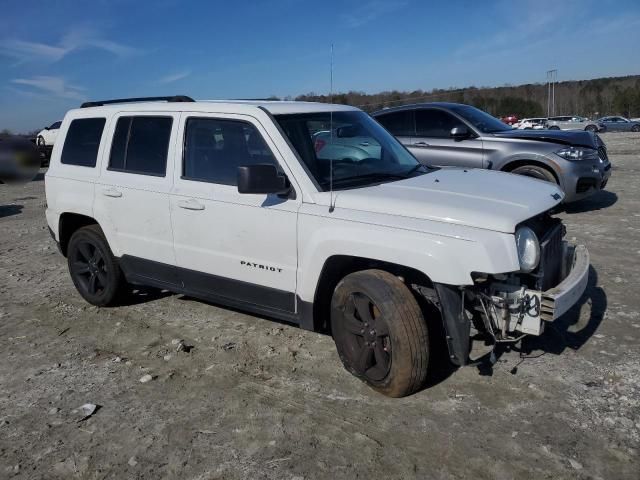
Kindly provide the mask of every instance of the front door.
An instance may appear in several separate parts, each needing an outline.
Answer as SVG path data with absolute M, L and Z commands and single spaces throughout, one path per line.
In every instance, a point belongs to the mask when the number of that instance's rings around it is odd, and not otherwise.
M 253 164 L 274 164 L 292 181 L 291 173 L 283 169 L 276 155 L 277 151 L 259 122 L 252 117 L 245 115 L 185 113 L 181 121 L 175 172 L 175 183 L 171 196 L 171 211 L 176 259 L 186 290 L 205 297 L 230 301 L 239 300 L 246 305 L 293 313 L 295 308 L 297 257 L 296 231 L 297 227 L 297 214 L 301 200 L 294 195 L 284 198 L 274 195 L 240 194 L 237 189 L 237 170 L 239 166 Z
M 443 110 L 432 108 L 416 109 L 415 116 L 416 134 L 408 148 L 417 159 L 422 163 L 429 166 L 454 166 L 476 168 L 483 168 L 483 143 L 481 139 L 474 136 L 463 139 L 453 139 L 450 135 L 452 128 L 459 127 L 470 128 L 452 114 Z

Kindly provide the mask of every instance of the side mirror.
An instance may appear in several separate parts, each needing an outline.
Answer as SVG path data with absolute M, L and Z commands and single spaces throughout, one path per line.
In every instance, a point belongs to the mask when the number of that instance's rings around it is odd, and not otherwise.
M 466 126 L 458 126 L 451 129 L 450 136 L 452 138 L 455 140 L 461 140 L 469 138 L 471 134 L 469 130 Z
M 237 172 L 237 184 L 238 192 L 242 194 L 287 194 L 290 190 L 287 179 L 284 175 L 280 175 L 274 165 L 264 164 L 255 164 L 257 165 L 239 166 Z
M 44 127 L 44 130 L 48 130 L 46 131 L 50 130 L 50 127 L 46 126 L 48 127 Z

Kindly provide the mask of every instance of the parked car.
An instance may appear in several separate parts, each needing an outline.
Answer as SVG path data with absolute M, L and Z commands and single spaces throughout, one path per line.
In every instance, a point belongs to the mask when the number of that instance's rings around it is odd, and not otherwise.
M 297 324 L 304 329 L 330 331 L 345 368 L 386 396 L 403 396 L 418 390 L 425 383 L 431 345 L 443 342 L 453 363 L 463 366 L 471 361 L 472 324 L 483 344 L 541 334 L 545 325 L 561 316 L 580 298 L 589 277 L 588 249 L 565 243 L 562 222 L 550 213 L 563 200 L 563 192 L 554 184 L 487 170 L 433 169 L 422 166 L 404 147 L 366 113 L 350 106 L 294 102 L 195 102 L 185 97 L 165 97 L 168 102 L 92 102 L 65 115 L 45 180 L 48 226 L 67 262 L 74 285 L 85 300 L 96 306 L 116 305 L 129 285 L 150 285 Z M 380 146 L 370 158 L 318 160 L 313 138 L 318 126 L 334 123 L 362 134 L 342 137 L 343 146 L 367 136 Z
M 558 184 L 566 194 L 565 201 L 572 202 L 590 195 L 605 187 L 611 172 L 611 167 L 604 142 L 596 135 L 589 132 L 556 132 L 548 130 L 520 130 L 511 128 L 483 111 L 471 106 L 452 103 L 427 103 L 392 108 L 373 113 L 374 118 L 399 139 L 421 163 L 431 166 L 453 166 L 499 170 L 528 176 Z
M 603 131 L 602 127 L 596 122 L 590 120 L 584 117 L 576 116 L 557 116 L 553 117 L 549 117 L 547 123 L 547 128 L 551 130 L 584 130 L 592 132 L 598 132 Z
M 547 124 L 547 118 L 526 118 L 518 122 L 513 125 L 514 128 L 526 130 L 534 129 L 536 130 L 545 129 Z
M 62 121 L 57 121 L 41 130 L 36 136 L 36 145 L 47 157 L 51 155 L 51 151 L 55 143 L 59 130 Z
M 519 121 L 517 116 L 512 114 L 513 115 L 508 115 L 501 118 L 500 120 L 504 123 L 511 126 L 515 125 L 518 121 Z
M 349 125 L 336 127 L 333 132 L 324 130 L 318 132 L 313 135 L 313 139 L 314 147 L 318 160 L 329 160 L 337 158 L 355 160 L 359 160 L 379 157 L 381 147 L 377 141 L 365 132 L 355 129 Z
M 608 131 L 625 131 L 640 132 L 640 121 L 630 120 L 626 118 L 618 116 L 611 116 L 598 119 L 598 123 L 604 127 Z

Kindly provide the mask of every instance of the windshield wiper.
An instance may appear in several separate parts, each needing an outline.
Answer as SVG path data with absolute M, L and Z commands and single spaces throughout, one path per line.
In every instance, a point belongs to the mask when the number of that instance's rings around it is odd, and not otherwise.
M 384 180 L 389 179 L 398 180 L 407 178 L 405 174 L 401 174 L 385 172 L 373 172 L 369 173 L 333 179 L 333 184 L 338 184 L 346 182 L 362 180 Z
M 421 168 L 427 168 L 426 166 L 420 163 L 418 163 L 410 169 L 405 173 L 405 177 L 407 177 L 407 178 L 411 175 L 416 172 Z

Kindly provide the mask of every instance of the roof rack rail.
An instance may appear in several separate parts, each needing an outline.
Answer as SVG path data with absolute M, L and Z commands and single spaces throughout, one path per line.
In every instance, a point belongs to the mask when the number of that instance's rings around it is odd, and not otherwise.
M 99 101 L 91 101 L 82 103 L 81 108 L 85 108 L 94 107 L 112 104 L 141 102 L 157 101 L 178 102 L 194 102 L 195 100 L 188 96 L 180 95 L 176 95 L 174 96 L 144 97 L 116 99 Z

